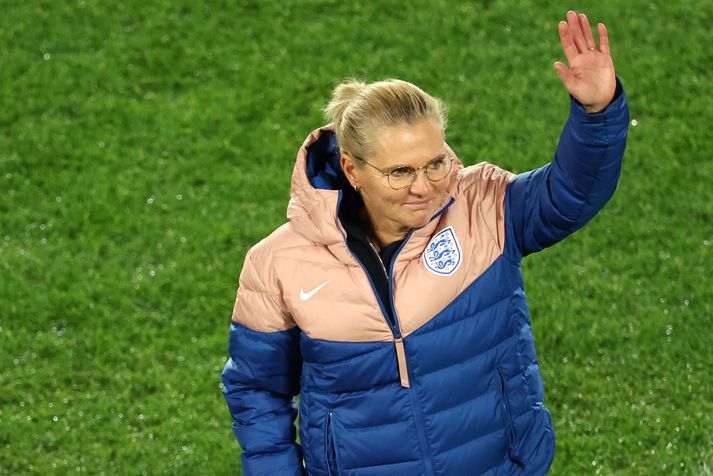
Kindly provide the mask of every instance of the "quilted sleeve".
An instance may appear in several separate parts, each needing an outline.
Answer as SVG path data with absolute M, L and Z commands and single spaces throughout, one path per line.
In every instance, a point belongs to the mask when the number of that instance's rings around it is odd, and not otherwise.
M 239 288 L 230 328 L 229 345 L 230 357 L 222 373 L 223 390 L 226 401 L 233 418 L 233 431 L 243 451 L 241 456 L 243 472 L 246 476 L 280 475 L 295 476 L 305 474 L 300 446 L 296 442 L 296 431 L 294 423 L 297 415 L 297 409 L 293 398 L 299 393 L 299 382 L 302 363 L 299 347 L 300 331 L 286 314 L 278 293 L 265 280 L 265 267 L 261 269 L 263 277 L 259 273 L 252 253 L 248 253 L 240 279 Z M 262 323 L 259 329 L 252 328 L 254 323 Z
M 583 226 L 606 204 L 616 189 L 626 144 L 629 112 L 625 94 L 621 83 L 617 77 L 617 89 L 613 100 L 605 110 L 594 114 L 588 114 L 580 103 L 571 97 L 571 112 L 562 132 L 553 161 L 539 168 L 516 176 L 509 185 L 506 197 L 507 230 L 506 235 L 506 253 L 517 259 L 530 253 L 541 250 L 561 240 Z

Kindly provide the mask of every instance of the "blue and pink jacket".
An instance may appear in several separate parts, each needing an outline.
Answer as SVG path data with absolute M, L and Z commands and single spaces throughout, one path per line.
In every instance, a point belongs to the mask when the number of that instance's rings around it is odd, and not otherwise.
M 516 176 L 486 162 L 464 168 L 447 145 L 456 162 L 448 186 L 449 198 L 426 226 L 411 231 L 384 269 L 389 287 L 388 303 L 381 298 L 364 266 L 346 244 L 346 231 L 337 214 L 345 191 L 334 134 L 328 126 L 311 133 L 299 150 L 293 174 L 287 222 L 251 249 L 245 258 L 230 328 L 229 359 L 223 371 L 224 394 L 234 420 L 233 429 L 242 449 L 242 467 L 245 475 L 380 476 L 545 475 L 554 456 L 554 435 L 550 415 L 544 404 L 543 385 L 533 340 L 520 264 L 522 257 L 550 246 L 585 225 L 613 195 L 620 173 L 627 133 L 628 107 L 620 82 L 614 100 L 605 111 L 589 115 L 574 99 L 552 163 Z M 299 443 L 295 428 L 299 394 Z

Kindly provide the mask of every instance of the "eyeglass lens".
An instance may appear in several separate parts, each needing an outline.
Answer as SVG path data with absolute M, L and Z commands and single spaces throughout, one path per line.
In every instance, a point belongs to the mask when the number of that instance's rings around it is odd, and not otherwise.
M 415 181 L 417 170 L 411 167 L 398 167 L 390 172 L 388 176 L 389 185 L 393 188 L 400 189 L 410 186 Z M 442 180 L 450 171 L 452 161 L 448 158 L 436 158 L 423 167 L 426 177 L 433 182 Z

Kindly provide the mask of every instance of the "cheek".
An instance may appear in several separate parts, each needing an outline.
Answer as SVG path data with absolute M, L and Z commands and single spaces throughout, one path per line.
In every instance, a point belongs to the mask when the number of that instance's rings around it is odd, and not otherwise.
M 393 207 L 398 207 L 406 201 L 408 194 L 405 194 L 399 191 L 393 191 L 393 193 L 384 194 L 383 199 L 384 203 L 388 206 Z
M 448 186 L 450 181 L 450 177 L 446 177 L 446 178 L 442 180 L 437 182 L 433 182 L 434 189 L 434 193 L 435 192 L 440 194 L 445 192 Z
M 364 187 L 364 191 L 368 198 L 364 201 L 369 201 L 371 205 L 385 213 L 390 214 L 398 211 L 402 203 L 406 201 L 407 195 L 404 195 L 401 191 L 387 190 L 382 186 L 375 184 L 379 186 L 368 187 L 370 188 Z
M 444 180 L 440 182 L 437 182 L 437 184 L 434 188 L 434 195 L 440 199 L 442 200 L 446 193 L 448 182 L 447 180 Z

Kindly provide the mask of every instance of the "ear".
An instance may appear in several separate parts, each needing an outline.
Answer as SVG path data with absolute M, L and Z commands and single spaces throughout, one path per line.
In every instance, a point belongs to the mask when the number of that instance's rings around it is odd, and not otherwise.
M 356 175 L 356 167 L 354 163 L 354 159 L 346 154 L 342 154 L 340 157 L 340 164 L 344 173 L 352 188 L 356 188 L 359 186 L 358 179 Z

